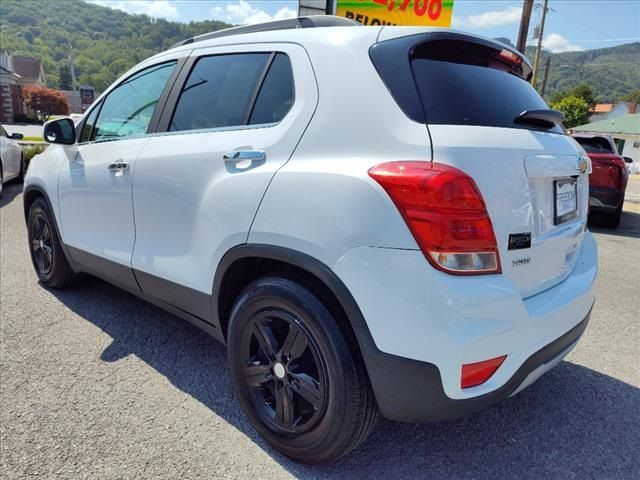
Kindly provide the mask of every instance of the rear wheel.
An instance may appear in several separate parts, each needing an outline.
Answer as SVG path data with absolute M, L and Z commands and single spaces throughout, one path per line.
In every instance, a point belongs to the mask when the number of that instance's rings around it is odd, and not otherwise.
M 621 219 L 623 206 L 622 207 L 622 203 L 613 213 L 604 214 L 602 217 L 602 225 L 607 228 L 611 228 L 614 229 L 618 228 Z
M 56 230 L 53 216 L 43 198 L 38 198 L 32 204 L 29 211 L 27 224 L 29 245 L 32 262 L 37 275 L 41 283 L 50 288 L 61 289 L 68 287 L 73 279 L 74 274 L 64 255 L 61 242 Z
M 366 438 L 377 420 L 377 408 L 360 356 L 353 354 L 337 322 L 318 298 L 300 284 L 285 278 L 266 277 L 256 281 L 246 288 L 237 300 L 231 314 L 228 338 L 228 351 L 232 380 L 241 405 L 255 427 L 275 449 L 296 460 L 307 463 L 320 463 L 332 461 L 348 453 Z

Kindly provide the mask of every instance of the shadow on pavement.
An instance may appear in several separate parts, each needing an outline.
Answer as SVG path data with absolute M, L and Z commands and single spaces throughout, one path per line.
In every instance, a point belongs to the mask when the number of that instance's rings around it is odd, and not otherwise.
M 227 370 L 224 347 L 194 327 L 126 293 L 92 277 L 86 277 L 71 290 L 52 292 L 65 305 L 112 337 L 114 341 L 101 354 L 102 361 L 113 362 L 133 354 L 163 375 L 175 386 L 203 404 L 247 435 L 294 475 L 303 478 L 387 478 L 391 479 L 408 478 L 640 478 L 638 454 L 640 450 L 640 389 L 587 368 L 564 362 L 518 396 L 488 410 L 464 419 L 432 425 L 418 425 L 381 421 L 369 439 L 349 456 L 333 465 L 313 466 L 299 465 L 274 451 L 257 435 L 244 416 L 235 398 Z
M 4 207 L 9 204 L 18 196 L 22 193 L 23 189 L 23 185 L 21 184 L 14 183 L 14 181 L 11 181 L 3 185 L 2 196 L 0 199 L 0 207 Z
M 589 228 L 592 232 L 615 236 L 623 236 L 635 238 L 640 238 L 640 214 L 638 213 L 627 211 L 623 211 L 619 227 L 615 229 L 601 227 L 601 217 L 597 214 L 593 214 L 589 216 Z

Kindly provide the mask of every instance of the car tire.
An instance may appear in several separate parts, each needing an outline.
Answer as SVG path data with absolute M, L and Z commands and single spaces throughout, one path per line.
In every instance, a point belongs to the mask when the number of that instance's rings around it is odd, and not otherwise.
M 607 228 L 614 229 L 618 228 L 621 220 L 622 212 L 622 204 L 612 213 L 606 214 L 602 216 L 602 225 Z
M 30 207 L 27 222 L 29 249 L 33 265 L 40 282 L 47 287 L 55 289 L 64 289 L 70 285 L 74 277 L 74 273 L 66 259 L 58 233 L 53 216 L 47 204 L 43 198 L 37 198 Z
M 296 461 L 312 464 L 331 462 L 349 453 L 368 437 L 378 418 L 378 408 L 360 355 L 352 350 L 337 321 L 322 302 L 304 286 L 290 279 L 279 277 L 262 277 L 251 284 L 238 296 L 231 313 L 227 345 L 232 381 L 241 405 L 253 425 L 272 447 Z

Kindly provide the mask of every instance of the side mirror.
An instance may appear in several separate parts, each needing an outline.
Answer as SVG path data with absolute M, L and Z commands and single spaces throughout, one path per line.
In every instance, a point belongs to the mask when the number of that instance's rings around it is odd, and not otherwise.
M 624 162 L 628 164 L 629 164 L 633 163 L 633 159 L 629 157 L 623 157 Z
M 22 140 L 23 138 L 23 134 L 19 133 L 13 133 L 9 138 L 13 140 Z
M 44 126 L 44 138 L 45 142 L 66 145 L 73 145 L 76 141 L 76 130 L 73 121 L 69 118 L 63 118 L 47 122 Z

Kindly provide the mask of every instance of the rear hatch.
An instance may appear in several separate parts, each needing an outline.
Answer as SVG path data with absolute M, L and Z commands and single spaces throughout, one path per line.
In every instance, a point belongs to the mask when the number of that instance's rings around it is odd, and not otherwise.
M 432 141 L 432 161 L 456 166 L 472 177 L 482 194 L 494 228 L 503 273 L 513 281 L 524 298 L 556 285 L 567 277 L 575 265 L 584 235 L 588 205 L 588 181 L 589 161 L 559 125 L 550 121 L 520 117 L 524 111 L 548 111 L 549 107 L 527 81 L 532 69 L 518 53 L 494 42 L 452 32 L 430 32 L 381 42 L 370 49 L 373 63 L 401 108 L 414 120 L 425 123 Z

